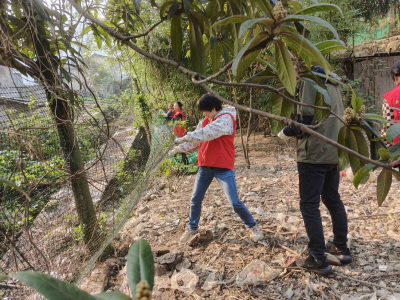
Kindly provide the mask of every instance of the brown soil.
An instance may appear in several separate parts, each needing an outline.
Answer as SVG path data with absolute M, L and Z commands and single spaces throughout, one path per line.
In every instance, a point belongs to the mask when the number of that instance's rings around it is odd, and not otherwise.
M 159 177 L 156 186 L 143 197 L 135 213 L 113 243 L 118 263 L 107 262 L 110 274 L 106 289 L 129 293 L 126 280 L 125 256 L 131 244 L 141 238 L 148 240 L 155 254 L 176 253 L 180 263 L 164 267 L 156 266 L 166 275 L 156 276 L 152 299 L 371 299 L 375 296 L 379 299 L 400 299 L 400 236 L 399 232 L 400 198 L 398 194 L 400 183 L 394 180 L 389 196 L 380 208 L 376 203 L 376 181 L 367 183 L 356 190 L 347 178 L 343 178 L 340 187 L 340 192 L 348 214 L 353 262 L 349 265 L 334 267 L 334 273 L 327 277 L 307 273 L 297 269 L 282 269 L 296 258 L 306 254 L 307 238 L 299 209 L 298 180 L 295 158 L 295 141 L 284 142 L 274 137 L 261 136 L 251 137 L 250 153 L 251 167 L 247 170 L 239 140 L 236 141 L 237 151 L 235 170 L 239 196 L 252 213 L 266 237 L 259 243 L 251 242 L 248 232 L 238 217 L 229 206 L 217 182 L 212 183 L 204 199 L 200 228 L 213 231 L 213 240 L 199 243 L 193 246 L 178 243 L 187 223 L 190 201 L 195 175 L 183 176 L 176 192 L 169 196 L 166 179 Z M 232 279 L 256 258 L 271 266 L 280 268 L 280 275 L 269 282 L 254 286 L 239 287 Z M 200 278 L 192 295 L 170 288 L 171 275 L 183 266 L 190 269 Z M 329 213 L 322 204 L 321 212 L 326 238 L 332 239 L 332 228 Z M 227 282 L 206 291 L 201 288 L 210 272 L 216 272 L 215 280 Z M 352 279 L 361 280 L 387 287 L 385 289 L 358 282 Z M 337 272 L 345 275 L 350 278 L 340 277 Z

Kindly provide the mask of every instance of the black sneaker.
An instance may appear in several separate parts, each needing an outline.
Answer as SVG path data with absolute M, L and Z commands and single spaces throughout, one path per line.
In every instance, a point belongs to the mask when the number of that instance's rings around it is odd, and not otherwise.
M 343 264 L 347 264 L 351 263 L 352 259 L 350 252 L 350 251 L 348 248 L 342 249 L 337 248 L 333 243 L 329 242 L 326 245 L 326 252 L 329 253 L 337 258 Z
M 330 274 L 332 270 L 332 266 L 327 263 L 325 259 L 319 260 L 317 260 L 310 254 L 307 258 L 303 259 L 298 259 L 296 260 L 296 264 L 297 266 L 306 270 L 310 272 L 313 272 L 321 275 L 326 276 Z

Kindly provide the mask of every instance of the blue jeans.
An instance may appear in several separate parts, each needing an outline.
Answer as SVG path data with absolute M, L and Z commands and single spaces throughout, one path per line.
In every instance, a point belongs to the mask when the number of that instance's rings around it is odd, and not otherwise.
M 336 164 L 320 164 L 298 163 L 300 202 L 300 207 L 309 241 L 308 248 L 310 253 L 314 255 L 317 259 L 323 259 L 325 251 L 325 242 L 321 217 L 319 207 L 321 199 L 331 215 L 334 237 L 333 242 L 336 247 L 340 249 L 346 249 L 347 235 L 348 231 L 347 218 L 346 212 L 338 191 L 340 177 Z
M 217 179 L 230 205 L 239 216 L 243 222 L 247 227 L 252 227 L 257 224 L 248 210 L 243 203 L 239 200 L 237 190 L 234 171 L 230 169 L 217 168 L 211 167 L 199 167 L 194 186 L 191 202 L 189 220 L 189 228 L 196 230 L 200 219 L 202 202 L 205 194 L 214 177 Z

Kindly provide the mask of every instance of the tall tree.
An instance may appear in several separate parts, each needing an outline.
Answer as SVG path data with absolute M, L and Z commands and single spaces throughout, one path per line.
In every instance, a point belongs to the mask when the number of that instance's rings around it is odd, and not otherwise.
M 52 10 L 47 7 L 39 0 L 10 0 L 1 2 L 0 27 L 1 35 L 0 42 L 1 46 L 0 59 L 0 64 L 17 69 L 23 74 L 32 76 L 44 85 L 49 106 L 57 127 L 61 148 L 69 169 L 76 208 L 83 229 L 85 242 L 93 246 L 91 239 L 95 237 L 96 225 L 97 220 L 82 159 L 78 141 L 73 124 L 74 119 L 72 107 L 78 100 L 76 95 L 68 86 L 67 82 L 71 81 L 71 75 L 63 67 L 67 61 L 74 61 L 78 67 L 80 63 L 80 55 L 71 44 L 78 44 L 73 37 L 79 21 L 72 25 L 68 25 L 69 18 L 61 11 Z M 61 50 L 67 55 L 65 59 L 60 56 Z

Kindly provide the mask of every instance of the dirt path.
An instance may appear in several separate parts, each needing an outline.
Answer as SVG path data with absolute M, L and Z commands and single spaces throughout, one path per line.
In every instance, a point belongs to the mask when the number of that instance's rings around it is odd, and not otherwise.
M 258 136 L 251 146 L 250 158 L 252 165 L 250 169 L 246 168 L 239 141 L 238 142 L 235 170 L 240 198 L 254 215 L 266 237 L 259 243 L 252 242 L 239 218 L 229 206 L 217 182 L 212 183 L 204 199 L 200 228 L 213 231 L 214 239 L 192 246 L 179 244 L 179 239 L 187 223 L 190 200 L 195 175 L 187 175 L 181 180 L 178 191 L 169 198 L 167 186 L 161 182 L 143 198 L 133 217 L 126 225 L 113 244 L 119 259 L 111 258 L 98 264 L 108 267 L 110 275 L 106 289 L 128 293 L 124 263 L 124 259 L 130 244 L 141 238 L 147 239 L 158 258 L 156 282 L 153 295 L 154 299 L 375 299 L 400 299 L 400 232 L 399 221 L 400 211 L 399 182 L 393 182 L 390 194 L 382 207 L 378 207 L 375 194 L 376 182 L 369 182 L 356 190 L 347 178 L 343 178 L 340 187 L 340 192 L 348 214 L 353 262 L 347 266 L 334 267 L 334 270 L 352 278 L 388 287 L 384 289 L 355 281 L 333 274 L 326 278 L 294 269 L 276 269 L 279 276 L 269 282 L 254 286 L 238 286 L 234 279 L 252 260 L 260 260 L 272 268 L 286 266 L 306 250 L 307 239 L 299 208 L 298 179 L 295 158 L 295 146 L 292 140 L 289 145 L 275 138 Z M 199 277 L 194 292 L 190 295 L 176 289 L 171 289 L 171 276 L 182 269 L 189 269 Z M 332 239 L 332 229 L 329 215 L 325 207 L 320 206 L 326 238 Z M 207 278 L 215 275 L 214 281 L 225 281 L 209 289 L 203 285 Z M 166 257 L 161 256 L 167 252 L 174 253 Z M 397 289 L 396 295 L 389 289 Z

